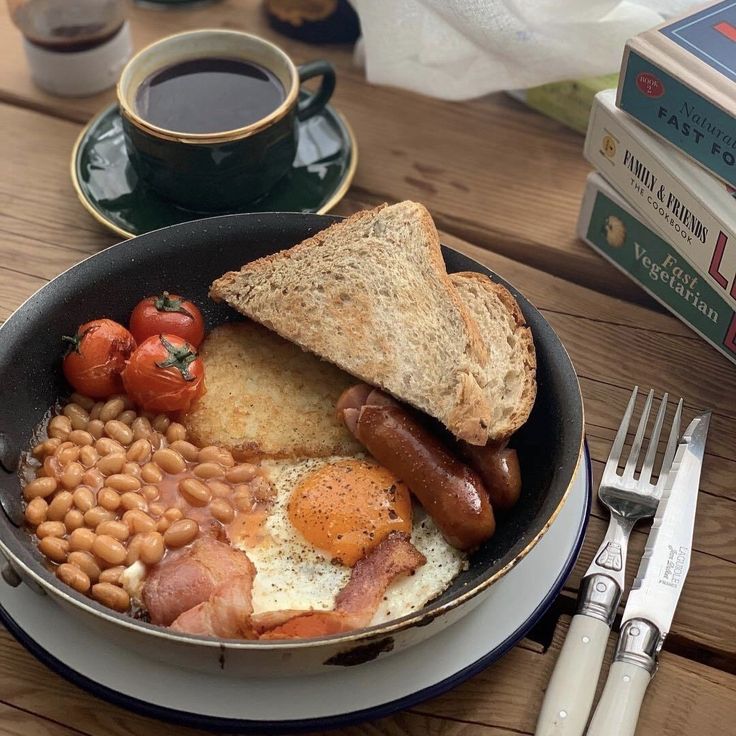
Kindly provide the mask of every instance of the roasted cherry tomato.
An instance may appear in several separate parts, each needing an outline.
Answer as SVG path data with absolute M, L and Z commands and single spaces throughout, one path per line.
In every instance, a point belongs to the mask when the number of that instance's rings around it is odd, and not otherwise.
M 125 391 L 134 403 L 149 411 L 168 412 L 188 409 L 192 403 L 204 390 L 204 367 L 193 346 L 181 337 L 171 334 L 161 334 L 150 337 L 140 344 L 130 357 L 122 375 Z
M 194 348 L 198 348 L 204 337 L 205 331 L 203 318 L 201 312 L 194 303 L 179 296 L 164 291 L 160 296 L 149 297 L 139 302 L 132 312 L 130 320 L 130 330 L 136 340 L 139 344 L 151 336 L 159 334 L 174 334 L 188 341 Z
M 123 326 L 109 319 L 96 319 L 81 325 L 74 337 L 62 337 L 71 345 L 63 361 L 63 372 L 66 379 L 77 392 L 95 398 L 103 398 L 122 391 L 121 373 L 127 360 L 136 347 L 136 343 L 132 334 Z

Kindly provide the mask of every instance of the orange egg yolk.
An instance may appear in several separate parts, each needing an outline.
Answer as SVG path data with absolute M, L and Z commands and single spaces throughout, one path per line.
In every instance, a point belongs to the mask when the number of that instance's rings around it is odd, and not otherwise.
M 335 560 L 345 565 L 352 566 L 393 531 L 412 533 L 412 511 L 410 495 L 407 486 L 387 469 L 364 460 L 350 459 L 323 466 L 306 477 L 295 487 L 289 500 L 288 513 L 292 525 L 316 548 L 328 554 Z

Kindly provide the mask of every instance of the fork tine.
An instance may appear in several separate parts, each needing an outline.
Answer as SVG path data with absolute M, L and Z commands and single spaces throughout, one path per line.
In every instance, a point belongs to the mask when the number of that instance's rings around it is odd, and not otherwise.
M 669 395 L 665 393 L 661 400 L 645 458 L 640 474 L 639 479 L 640 483 L 647 485 L 650 481 L 659 441 L 659 439 L 664 420 Z
M 671 469 L 680 435 L 680 428 L 683 399 L 680 397 L 677 407 L 670 432 L 656 488 L 658 493 L 663 489 Z
M 621 454 L 625 441 L 636 400 L 639 386 L 635 386 L 633 390 L 623 417 L 613 443 L 604 471 L 604 475 L 611 473 L 615 474 L 618 466 Z
M 652 389 L 648 394 L 636 432 L 625 468 L 623 474 L 623 478 L 633 478 L 634 473 L 640 452 L 653 400 L 654 390 Z

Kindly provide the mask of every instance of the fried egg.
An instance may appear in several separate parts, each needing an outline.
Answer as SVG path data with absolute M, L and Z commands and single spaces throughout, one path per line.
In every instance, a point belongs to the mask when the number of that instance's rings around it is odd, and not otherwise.
M 331 457 L 292 461 L 263 461 L 261 468 L 276 493 L 263 524 L 262 534 L 232 538 L 233 545 L 245 551 L 257 570 L 253 590 L 253 608 L 255 613 L 288 609 L 305 610 L 329 610 L 334 608 L 336 596 L 349 580 L 353 565 L 393 531 L 404 531 L 428 561 L 413 574 L 393 581 L 371 623 L 387 621 L 419 609 L 446 589 L 467 562 L 466 555 L 446 542 L 432 520 L 411 500 L 408 489 L 392 473 L 368 458 L 354 457 Z

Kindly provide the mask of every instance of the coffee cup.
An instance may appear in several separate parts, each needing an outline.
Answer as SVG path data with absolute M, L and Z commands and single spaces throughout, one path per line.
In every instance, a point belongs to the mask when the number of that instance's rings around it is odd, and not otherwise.
M 128 62 L 119 79 L 117 91 L 125 141 L 133 168 L 140 179 L 167 199 L 189 210 L 206 213 L 227 211 L 264 196 L 290 169 L 296 155 L 299 123 L 319 113 L 329 101 L 335 86 L 335 70 L 327 61 L 315 60 L 297 67 L 283 50 L 265 39 L 238 31 L 213 29 L 192 31 L 169 36 L 143 49 Z M 300 84 L 315 77 L 321 77 L 321 84 L 315 93 L 300 93 Z

